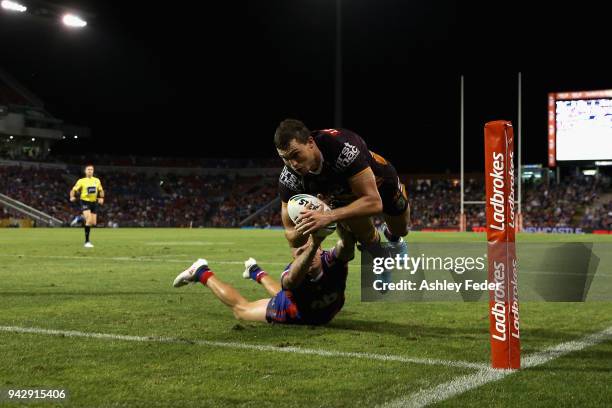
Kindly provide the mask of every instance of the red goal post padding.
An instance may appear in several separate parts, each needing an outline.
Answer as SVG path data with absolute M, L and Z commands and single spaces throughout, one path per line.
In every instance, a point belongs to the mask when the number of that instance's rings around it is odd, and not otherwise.
M 493 368 L 512 369 L 520 369 L 520 346 L 519 309 L 517 279 L 517 264 L 515 242 L 515 235 L 518 221 L 515 210 L 514 138 L 512 124 L 508 121 L 493 121 L 485 124 L 485 144 L 486 224 L 488 247 L 488 280 L 498 285 L 496 290 L 490 291 L 489 308 L 491 359 Z

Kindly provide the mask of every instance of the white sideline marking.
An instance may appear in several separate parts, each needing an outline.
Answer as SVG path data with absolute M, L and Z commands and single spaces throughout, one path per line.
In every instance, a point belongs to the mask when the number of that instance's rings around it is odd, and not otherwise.
M 129 341 L 203 345 L 207 346 L 269 352 L 279 352 L 319 356 L 324 357 L 340 357 L 389 362 L 397 362 L 427 365 L 438 365 L 461 368 L 468 368 L 482 370 L 487 365 L 479 363 L 433 359 L 416 358 L 394 355 L 354 352 L 345 352 L 303 348 L 290 346 L 284 347 L 269 345 L 262 345 L 232 342 L 226 342 L 203 340 L 192 340 L 168 337 L 149 337 L 77 331 L 57 330 L 29 327 L 0 326 L 0 332 L 38 334 L 71 337 L 77 337 L 110 340 Z
M 469 375 L 460 376 L 450 381 L 428 389 L 421 390 L 414 394 L 380 405 L 385 408 L 408 407 L 422 407 L 449 399 L 489 383 L 494 382 L 521 370 L 498 370 L 487 367 Z M 579 340 L 565 342 L 545 349 L 541 351 L 527 356 L 522 359 L 522 367 L 525 369 L 541 365 L 573 352 L 579 351 L 612 339 L 612 326 L 602 331 L 588 335 Z
M 85 259 L 106 260 L 110 261 L 133 262 L 156 262 L 179 263 L 187 265 L 195 260 L 193 256 L 185 259 L 165 259 L 163 254 L 157 257 L 159 258 L 151 257 L 112 257 L 74 256 L 52 255 L 36 255 L 14 254 L 0 254 L 0 257 L 20 257 L 27 258 L 50 259 L 63 259 L 83 261 Z M 209 260 L 211 264 L 235 264 L 244 265 L 244 261 L 225 261 Z M 277 262 L 257 261 L 262 265 L 280 265 L 285 266 L 290 262 L 289 257 L 287 262 Z
M 154 246 L 197 246 L 218 245 L 232 245 L 236 242 L 206 241 L 153 241 L 151 242 L 145 242 L 145 245 Z

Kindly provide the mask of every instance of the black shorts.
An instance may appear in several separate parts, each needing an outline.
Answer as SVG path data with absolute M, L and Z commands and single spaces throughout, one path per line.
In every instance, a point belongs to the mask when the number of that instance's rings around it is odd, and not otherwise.
M 81 211 L 88 211 L 88 209 L 91 213 L 96 214 L 98 207 L 97 201 L 92 202 L 83 200 L 80 200 L 80 207 Z
M 385 179 L 378 189 L 382 200 L 383 208 L 383 213 L 390 216 L 398 216 L 404 214 L 408 207 L 408 201 L 405 187 L 401 182 L 397 176 L 393 179 Z

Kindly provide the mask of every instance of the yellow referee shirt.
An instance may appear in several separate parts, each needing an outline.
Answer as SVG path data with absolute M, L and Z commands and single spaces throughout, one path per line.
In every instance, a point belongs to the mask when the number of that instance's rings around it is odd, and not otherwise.
M 84 201 L 92 202 L 96 201 L 100 192 L 104 192 L 101 183 L 101 182 L 98 178 L 94 177 L 89 178 L 85 177 L 78 180 L 72 190 L 76 192 L 80 191 L 80 199 Z

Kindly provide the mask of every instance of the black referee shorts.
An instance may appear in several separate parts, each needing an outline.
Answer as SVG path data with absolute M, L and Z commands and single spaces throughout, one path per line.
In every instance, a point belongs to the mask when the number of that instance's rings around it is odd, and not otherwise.
M 98 207 L 97 201 L 92 202 L 83 200 L 80 200 L 80 207 L 81 211 L 85 211 L 89 210 L 91 213 L 96 214 Z

